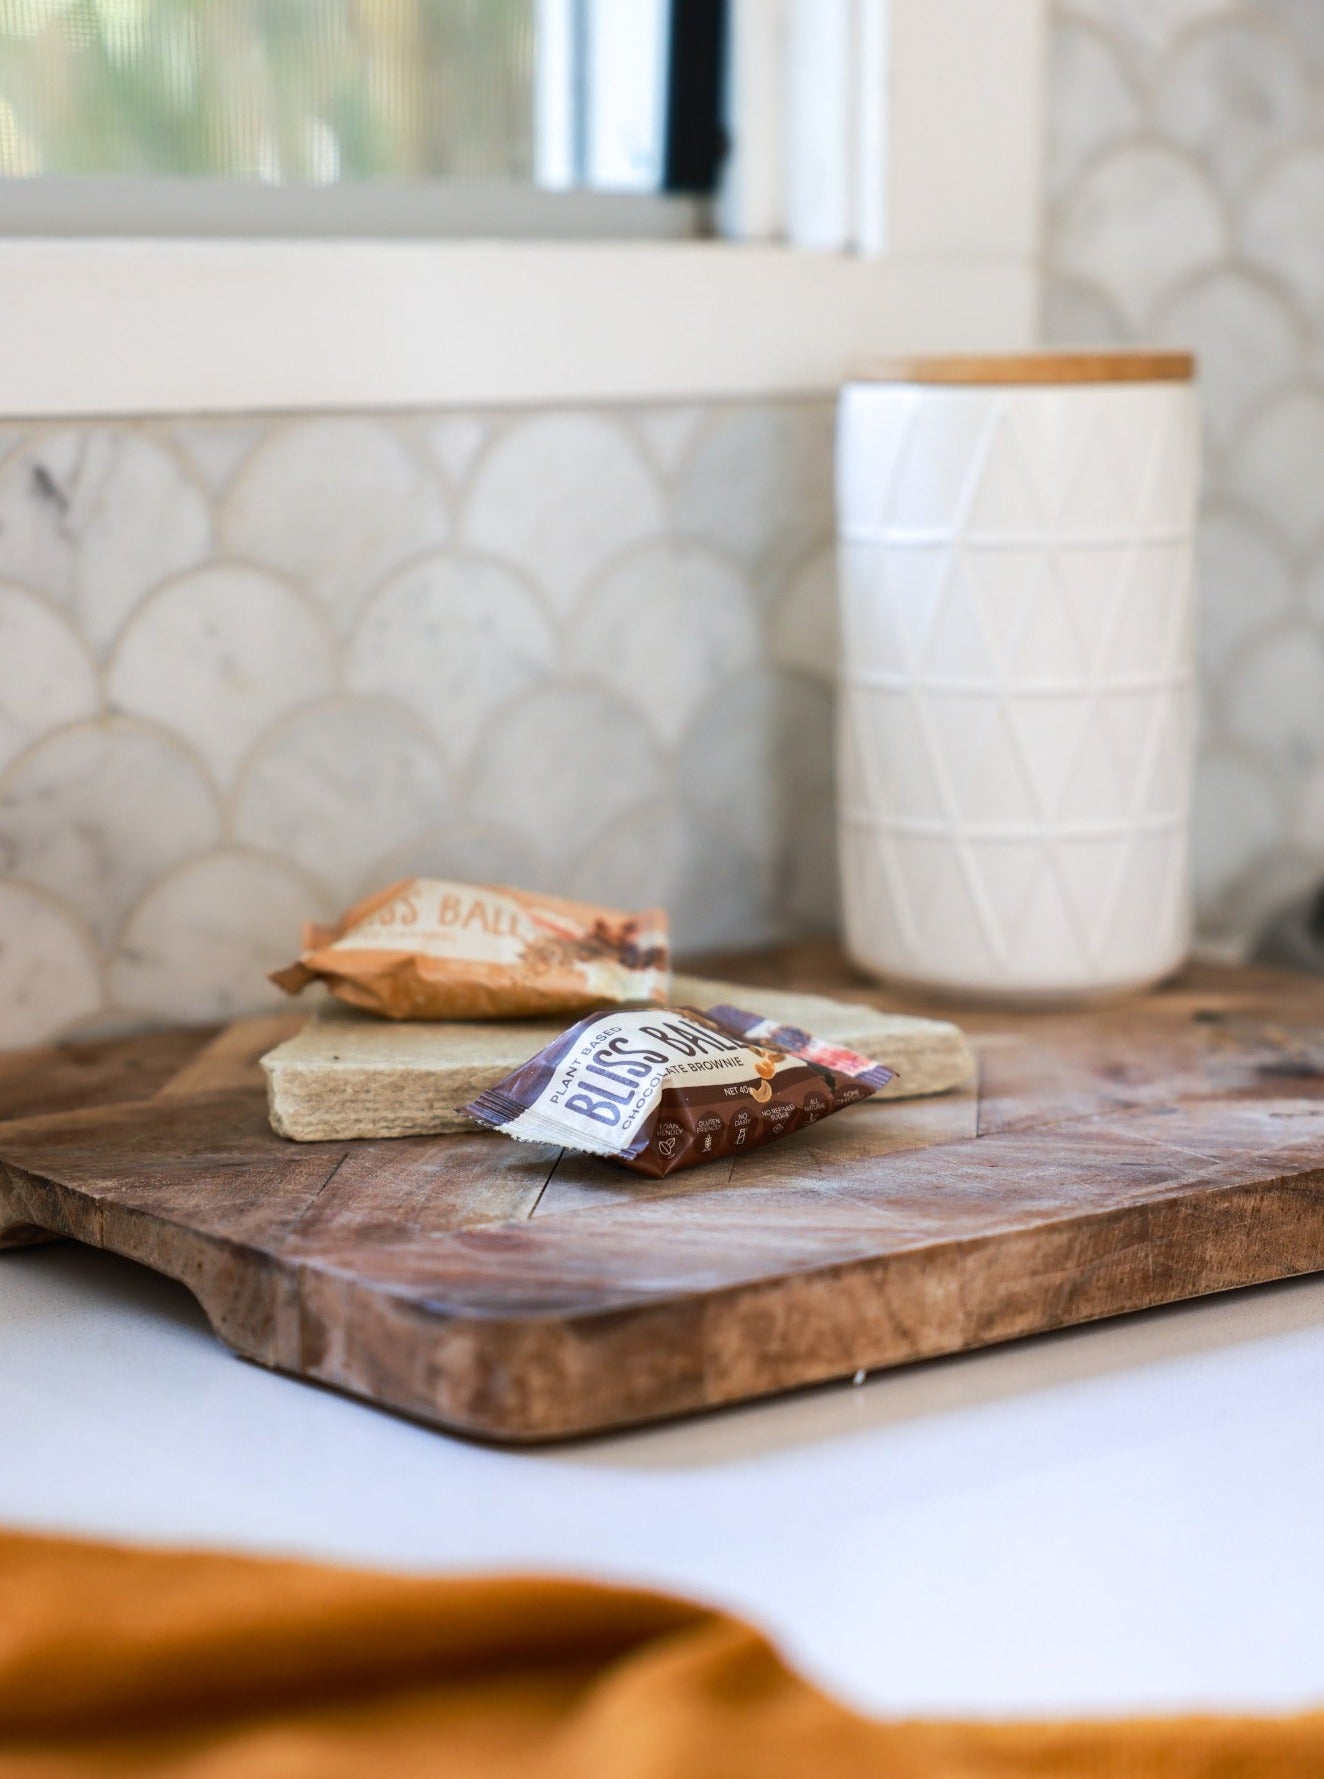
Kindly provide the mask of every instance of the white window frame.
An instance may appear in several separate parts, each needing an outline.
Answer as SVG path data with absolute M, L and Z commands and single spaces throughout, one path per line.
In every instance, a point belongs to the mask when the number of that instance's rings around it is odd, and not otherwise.
M 0 414 L 8 417 L 722 398 L 832 390 L 851 360 L 877 352 L 1024 349 L 1037 335 L 1042 95 L 1047 0 L 735 0 L 731 86 L 742 129 L 718 210 L 727 240 L 11 239 L 0 241 Z M 835 18 L 821 54 L 805 55 L 804 8 Z

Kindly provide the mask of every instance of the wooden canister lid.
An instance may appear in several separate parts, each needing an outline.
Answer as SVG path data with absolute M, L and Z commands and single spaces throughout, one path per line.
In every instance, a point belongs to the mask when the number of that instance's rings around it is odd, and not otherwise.
M 846 381 L 946 385 L 1037 385 L 1136 382 L 1191 381 L 1195 370 L 1195 358 L 1190 352 L 1150 349 L 1125 349 L 1007 354 L 922 356 L 858 361 L 849 368 Z

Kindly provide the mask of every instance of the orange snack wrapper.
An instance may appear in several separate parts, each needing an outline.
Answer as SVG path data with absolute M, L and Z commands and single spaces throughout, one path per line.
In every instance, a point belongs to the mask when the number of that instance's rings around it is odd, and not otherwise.
M 351 907 L 333 926 L 305 925 L 300 960 L 271 974 L 271 980 L 291 995 L 318 979 L 345 1002 L 391 1019 L 494 1019 L 583 1012 L 614 1005 L 663 1003 L 669 986 L 670 962 L 667 917 L 661 909 L 630 913 L 505 887 L 413 878 L 398 882 Z

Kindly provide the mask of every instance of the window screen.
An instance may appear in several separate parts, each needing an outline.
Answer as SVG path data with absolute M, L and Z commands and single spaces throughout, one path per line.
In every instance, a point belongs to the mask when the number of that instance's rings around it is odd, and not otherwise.
M 0 0 L 0 174 L 205 175 L 278 184 L 386 176 L 530 179 L 534 165 L 534 72 L 536 0 Z
M 676 154 L 677 132 L 715 140 L 720 16 L 715 0 L 0 0 L 0 176 L 12 180 L 48 175 L 204 178 L 283 186 L 383 179 L 499 181 L 616 192 L 703 189 L 712 176 Z

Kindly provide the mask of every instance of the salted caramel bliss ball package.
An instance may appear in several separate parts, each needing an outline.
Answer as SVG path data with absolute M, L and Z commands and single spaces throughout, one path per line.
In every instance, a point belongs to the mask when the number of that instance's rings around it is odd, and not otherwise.
M 306 925 L 300 959 L 270 978 L 292 995 L 317 979 L 344 1002 L 395 1020 L 445 1020 L 515 1018 L 560 1013 L 574 1014 L 605 1006 L 663 1002 L 671 978 L 667 918 L 661 909 L 630 913 L 511 888 L 414 878 L 400 881 L 354 905 L 333 926 Z

